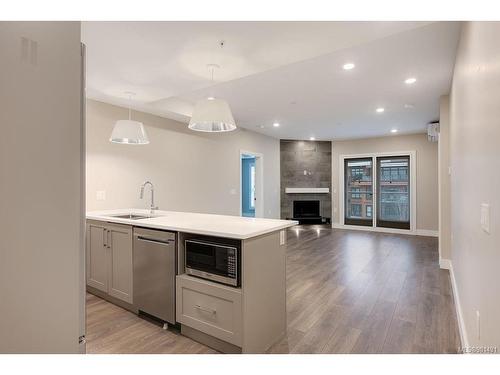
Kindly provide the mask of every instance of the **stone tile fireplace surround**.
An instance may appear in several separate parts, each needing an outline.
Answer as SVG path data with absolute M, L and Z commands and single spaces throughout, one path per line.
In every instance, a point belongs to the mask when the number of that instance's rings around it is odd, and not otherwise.
M 331 216 L 331 141 L 309 141 L 281 140 L 280 143 L 281 207 L 281 219 L 293 218 L 293 200 L 320 200 L 320 213 L 323 218 L 330 220 Z M 328 188 L 329 193 L 286 193 L 285 188 Z

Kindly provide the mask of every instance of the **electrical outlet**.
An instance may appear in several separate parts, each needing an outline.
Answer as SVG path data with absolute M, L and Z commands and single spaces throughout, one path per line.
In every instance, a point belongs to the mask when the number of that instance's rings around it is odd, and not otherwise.
M 102 201 L 106 200 L 106 192 L 105 190 L 101 190 L 96 192 L 96 198 L 98 201 Z
M 479 310 L 476 310 L 476 325 L 477 335 L 477 339 L 480 340 L 481 336 L 480 327 L 481 329 L 480 322 L 480 314 Z
M 481 206 L 481 216 L 480 221 L 481 225 L 481 229 L 485 232 L 489 234 L 490 232 L 490 205 L 486 203 L 482 203 Z

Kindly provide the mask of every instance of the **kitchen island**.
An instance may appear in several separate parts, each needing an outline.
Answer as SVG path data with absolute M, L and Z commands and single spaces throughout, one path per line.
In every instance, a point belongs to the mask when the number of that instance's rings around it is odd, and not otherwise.
M 139 232 L 168 234 L 172 239 L 172 255 L 175 259 L 171 270 L 165 269 L 165 283 L 172 284 L 172 318 L 167 319 L 157 314 L 152 314 L 172 324 L 180 325 L 181 333 L 222 352 L 235 353 L 262 353 L 286 334 L 286 269 L 285 265 L 286 229 L 298 223 L 294 221 L 154 210 L 151 216 L 149 210 L 123 209 L 87 213 L 87 285 L 88 291 L 137 313 L 141 311 L 141 297 L 145 294 L 142 281 L 146 278 L 137 271 L 144 263 L 139 256 L 139 248 L 136 241 Z M 238 285 L 228 285 L 201 277 L 188 274 L 185 259 L 185 243 L 195 241 L 228 244 L 238 249 Z

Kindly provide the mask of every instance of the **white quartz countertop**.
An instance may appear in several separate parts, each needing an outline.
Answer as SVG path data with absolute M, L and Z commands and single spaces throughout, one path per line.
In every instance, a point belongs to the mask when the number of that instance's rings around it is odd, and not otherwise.
M 156 229 L 223 237 L 238 239 L 247 239 L 280 230 L 297 225 L 298 221 L 270 219 L 208 214 L 155 210 L 153 217 L 137 220 L 113 217 L 116 215 L 128 214 L 149 215 L 149 210 L 141 209 L 120 209 L 118 210 L 94 211 L 86 213 L 87 219 L 117 223 Z

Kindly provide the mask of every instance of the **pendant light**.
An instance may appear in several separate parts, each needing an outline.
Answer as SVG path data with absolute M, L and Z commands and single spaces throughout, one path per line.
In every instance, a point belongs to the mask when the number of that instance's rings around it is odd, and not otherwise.
M 213 97 L 208 97 L 197 102 L 194 107 L 193 114 L 189 123 L 189 129 L 196 131 L 207 132 L 228 132 L 236 129 L 236 125 L 228 103 L 225 100 Z M 211 71 L 212 85 L 214 81 L 213 77 L 215 69 L 220 67 L 215 64 L 209 64 L 208 67 Z
M 149 144 L 149 139 L 144 128 L 143 123 L 136 121 L 131 120 L 131 108 L 129 103 L 129 113 L 128 120 L 118 120 L 115 124 L 110 138 L 110 142 L 122 144 L 127 144 L 138 145 Z M 128 92 L 129 98 L 130 103 L 133 95 L 135 95 L 134 93 Z

